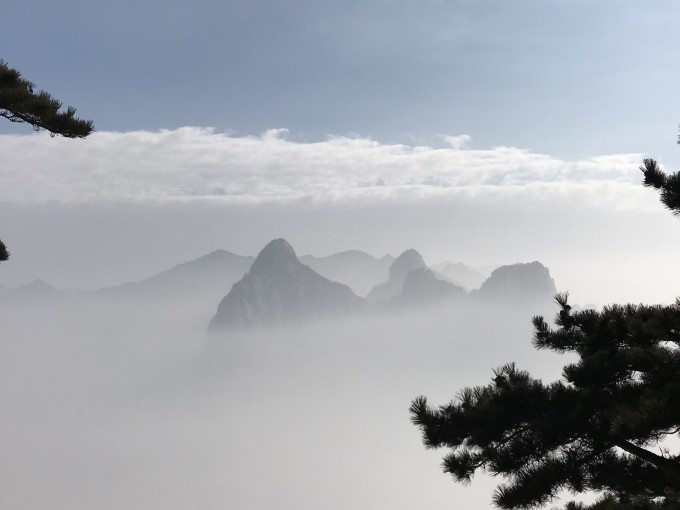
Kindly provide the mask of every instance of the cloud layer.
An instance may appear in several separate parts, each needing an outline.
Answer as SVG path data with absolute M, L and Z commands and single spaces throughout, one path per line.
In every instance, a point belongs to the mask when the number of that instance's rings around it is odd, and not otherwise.
M 442 147 L 383 144 L 367 138 L 330 137 L 324 141 L 308 143 L 287 139 L 287 130 L 270 130 L 257 137 L 234 137 L 208 128 L 186 128 L 156 132 L 98 132 L 85 141 L 53 138 L 44 133 L 26 136 L 0 136 L 0 201 L 19 203 L 90 203 L 140 201 L 216 201 L 229 203 L 346 202 L 392 202 L 502 196 L 546 200 L 556 196 L 573 195 L 585 197 L 591 202 L 615 202 L 617 207 L 638 208 L 648 201 L 648 196 L 640 192 L 638 167 L 642 154 L 608 155 L 585 160 L 568 161 L 514 147 L 470 149 L 470 136 L 442 136 Z

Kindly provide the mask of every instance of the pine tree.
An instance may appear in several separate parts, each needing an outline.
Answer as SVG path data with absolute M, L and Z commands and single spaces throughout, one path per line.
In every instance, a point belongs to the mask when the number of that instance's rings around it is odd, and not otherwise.
M 0 59 L 0 116 L 5 117 L 12 122 L 29 123 L 37 130 L 44 129 L 55 135 L 60 135 L 71 138 L 80 138 L 88 136 L 94 129 L 92 121 L 82 120 L 75 116 L 76 109 L 70 106 L 64 111 L 59 111 L 62 106 L 61 102 L 51 97 L 49 93 L 44 91 L 34 92 L 34 84 L 22 78 L 20 72 L 8 66 L 4 61 Z
M 677 436 L 680 429 L 680 299 L 670 306 L 611 305 L 598 312 L 593 310 L 573 311 L 565 294 L 557 294 L 556 300 L 560 307 L 553 330 L 541 316 L 533 319 L 535 348 L 578 354 L 578 361 L 564 366 L 562 380 L 547 385 L 510 364 L 496 370 L 490 385 L 463 389 L 455 401 L 437 408 L 429 407 L 425 396 L 415 399 L 411 407 L 412 421 L 422 429 L 424 445 L 429 448 L 448 447 L 451 451 L 444 459 L 443 468 L 459 482 L 469 482 L 477 469 L 503 476 L 506 481 L 497 487 L 492 499 L 498 507 L 506 509 L 538 507 L 547 504 L 562 490 L 578 493 L 597 491 L 603 494 L 595 504 L 568 503 L 567 510 L 680 509 L 680 455 L 671 453 L 661 441 Z M 641 168 L 644 174 L 644 184 L 658 189 L 663 203 L 676 215 L 680 214 L 680 174 L 664 174 L 654 160 L 645 160 Z
M 9 253 L 4 243 L 0 240 L 0 261 L 4 261 L 8 260 L 10 254 Z

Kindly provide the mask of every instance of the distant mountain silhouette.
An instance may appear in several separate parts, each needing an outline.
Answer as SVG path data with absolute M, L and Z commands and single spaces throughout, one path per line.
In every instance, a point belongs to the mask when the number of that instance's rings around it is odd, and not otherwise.
M 447 262 L 436 265 L 435 269 L 444 276 L 451 282 L 469 291 L 473 289 L 478 289 L 488 277 L 480 271 L 461 263 Z
M 298 259 L 292 247 L 283 238 L 271 242 L 255 257 L 237 255 L 221 249 L 192 261 L 180 264 L 143 280 L 89 292 L 59 290 L 41 280 L 12 289 L 0 287 L 0 300 L 4 303 L 42 303 L 69 302 L 96 297 L 111 298 L 137 306 L 173 300 L 192 305 L 192 310 L 202 310 L 211 332 L 232 331 L 237 328 L 254 329 L 325 316 L 346 314 L 371 309 L 370 303 L 382 303 L 377 308 L 387 310 L 394 306 L 406 307 L 433 304 L 451 298 L 500 303 L 552 302 L 556 289 L 548 269 L 539 262 L 503 266 L 495 269 L 479 288 L 467 295 L 463 287 L 446 280 L 442 274 L 427 267 L 421 255 L 414 249 L 407 250 L 395 259 L 388 255 L 378 259 L 356 249 L 324 257 L 305 256 Z M 461 264 L 449 264 L 440 268 L 451 276 L 454 269 L 460 274 L 479 279 L 479 273 Z M 364 300 L 356 295 L 348 285 L 334 281 L 349 282 L 359 289 L 382 277 L 386 279 L 373 287 Z
M 216 313 L 209 326 L 209 333 L 220 333 L 242 328 L 251 329 L 285 324 L 302 319 L 356 311 L 363 307 L 364 301 L 353 293 L 348 286 L 327 279 L 299 261 L 291 245 L 283 239 L 272 240 L 258 255 L 249 271 L 241 280 L 234 284 L 231 290 L 220 303 Z
M 139 298 L 143 299 L 154 298 L 187 298 L 204 300 L 214 306 L 229 290 L 234 283 L 243 277 L 253 263 L 254 257 L 237 255 L 224 250 L 217 250 L 195 260 L 177 265 L 160 273 L 145 279 L 99 290 L 93 292 L 99 296 L 121 298 Z
M 54 287 L 41 279 L 37 279 L 29 284 L 22 285 L 10 290 L 4 290 L 2 294 L 3 300 L 19 303 L 25 302 L 46 303 L 56 302 L 65 296 L 65 292 Z
M 329 279 L 349 286 L 357 295 L 364 296 L 376 285 L 387 280 L 390 267 L 394 260 L 394 256 L 388 255 L 378 258 L 358 250 L 350 250 L 323 257 L 318 257 L 307 255 L 299 257 L 300 262 L 307 265 L 321 275 Z
M 401 294 L 390 301 L 390 304 L 411 306 L 426 305 L 454 298 L 464 299 L 468 296 L 463 288 L 447 281 L 437 278 L 436 274 L 431 270 L 427 268 L 419 268 L 411 271 L 407 274 L 403 284 Z
M 370 291 L 366 297 L 370 302 L 375 302 L 392 299 L 401 295 L 404 283 L 408 274 L 415 269 L 427 268 L 422 256 L 414 249 L 409 249 L 398 256 L 390 266 L 387 281 L 377 285 Z
M 535 261 L 530 263 L 519 263 L 511 265 L 502 266 L 494 270 L 490 276 L 477 291 L 473 291 L 472 295 L 483 300 L 512 303 L 517 302 L 540 301 L 551 301 L 556 292 L 556 287 L 547 267 L 543 266 L 540 262 Z

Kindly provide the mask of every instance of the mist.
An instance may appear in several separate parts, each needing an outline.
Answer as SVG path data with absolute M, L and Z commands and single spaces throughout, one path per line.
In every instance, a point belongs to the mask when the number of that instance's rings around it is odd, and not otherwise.
M 0 307 L 3 330 L 0 358 L 2 418 L 2 452 L 0 500 L 4 508 L 103 509 L 144 508 L 284 508 L 446 508 L 488 505 L 494 482 L 481 476 L 470 488 L 455 484 L 439 470 L 440 454 L 423 449 L 419 432 L 409 421 L 408 407 L 413 398 L 424 393 L 436 403 L 447 403 L 462 387 L 486 383 L 493 375 L 491 369 L 513 360 L 548 381 L 558 378 L 565 358 L 532 349 L 530 315 L 555 311 L 548 302 L 542 310 L 526 307 L 447 304 L 396 314 L 390 312 L 299 323 L 241 336 L 225 335 L 226 355 L 220 359 L 205 360 L 206 326 L 216 307 L 178 298 L 151 296 L 139 299 L 76 294 L 56 300 L 29 298 Z

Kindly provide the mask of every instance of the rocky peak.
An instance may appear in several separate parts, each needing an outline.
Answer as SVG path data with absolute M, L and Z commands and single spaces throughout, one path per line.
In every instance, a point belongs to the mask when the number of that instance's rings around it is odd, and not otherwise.
M 419 269 L 428 269 L 421 255 L 415 249 L 409 249 L 398 256 L 390 266 L 388 280 L 380 284 L 373 287 L 366 297 L 369 301 L 374 302 L 391 299 L 401 295 L 403 286 L 408 274 L 412 271 Z
M 250 273 L 261 276 L 281 274 L 283 272 L 288 272 L 301 265 L 292 247 L 285 239 L 279 238 L 267 244 L 260 252 L 250 268 Z
M 511 265 L 502 266 L 494 270 L 490 276 L 482 285 L 478 291 L 479 296 L 486 298 L 505 300 L 535 300 L 550 300 L 556 292 L 554 281 L 551 277 L 548 268 L 539 262 L 535 261 L 530 263 L 519 263 Z
M 389 279 L 394 280 L 403 281 L 410 272 L 416 269 L 425 268 L 427 267 L 421 255 L 414 249 L 410 249 L 405 251 L 394 260 L 389 270 Z
M 298 260 L 291 245 L 283 239 L 276 239 L 265 246 L 253 263 L 250 270 L 241 280 L 234 284 L 230 292 L 223 298 L 218 307 L 217 313 L 211 322 L 209 331 L 219 333 L 244 327 L 248 329 L 280 325 L 294 321 L 356 310 L 363 305 L 363 300 L 355 295 L 348 286 L 326 279 Z

